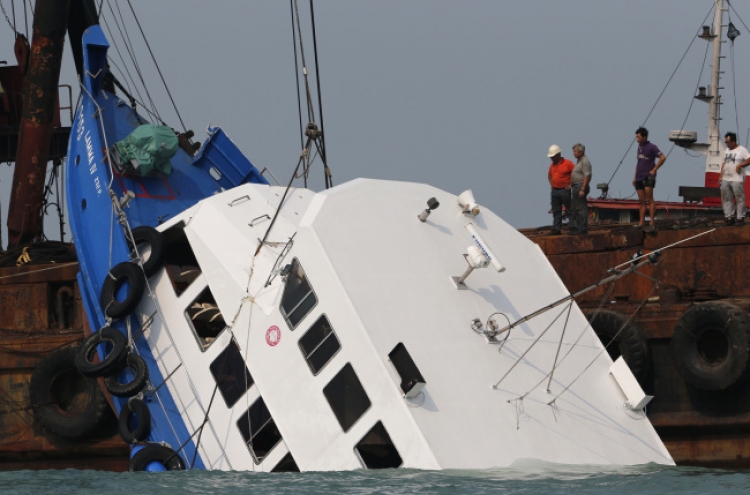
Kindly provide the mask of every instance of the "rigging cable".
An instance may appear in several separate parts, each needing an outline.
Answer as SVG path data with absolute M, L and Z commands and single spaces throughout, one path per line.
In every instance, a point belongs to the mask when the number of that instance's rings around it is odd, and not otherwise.
M 308 126 L 315 126 L 314 108 L 312 106 L 312 100 L 310 91 L 307 67 L 304 49 L 303 39 L 301 29 L 301 23 L 299 17 L 299 9 L 297 0 L 292 0 L 294 8 L 293 22 L 296 17 L 296 26 L 298 31 L 300 55 L 302 66 L 302 73 L 305 84 L 305 90 L 307 109 Z M 305 162 L 305 166 L 303 169 L 303 182 L 305 187 L 307 187 L 307 179 L 312 160 L 309 155 L 309 146 L 304 146 L 303 147 L 303 155 L 301 155 Z M 298 101 L 300 98 L 300 93 L 298 90 Z M 301 140 L 305 132 L 302 130 Z M 301 103 L 299 104 L 301 113 Z M 308 145 L 310 142 L 308 138 Z
M 300 144 L 301 150 L 304 146 L 304 140 L 303 136 L 304 134 L 302 116 L 302 106 L 299 79 L 299 66 L 298 62 L 299 58 L 297 51 L 297 42 L 295 24 L 294 6 L 295 6 L 294 0 L 290 0 L 292 28 L 293 42 L 293 48 L 295 63 L 295 80 L 297 89 L 298 111 L 299 120 Z
M 734 12 L 737 17 L 742 24 L 749 33 L 750 29 L 745 23 L 739 15 L 739 13 L 735 10 L 733 6 L 729 0 L 727 0 L 727 4 L 728 4 L 732 12 Z
M 188 132 L 169 88 L 166 82 L 159 65 L 154 55 L 149 43 L 133 8 L 130 0 L 128 0 L 128 4 L 137 24 L 146 45 L 163 84 L 172 104 L 179 121 L 182 126 L 183 132 Z
M 664 93 L 669 85 L 693 44 L 696 38 L 697 37 L 693 36 L 690 43 L 678 63 L 658 97 L 642 124 L 644 127 L 648 120 L 655 109 Z M 635 137 L 633 137 L 626 151 L 609 180 L 607 181 L 607 185 L 609 185 L 613 179 L 626 158 L 635 141 Z M 713 6 L 704 18 L 699 27 L 704 25 L 709 16 L 713 10 Z
M 320 119 L 320 139 L 315 141 L 317 147 L 320 154 L 324 169 L 326 189 L 332 187 L 332 182 L 330 170 L 327 164 L 327 158 L 325 150 L 325 138 L 323 114 L 319 64 L 318 59 L 316 28 L 314 13 L 313 0 L 310 0 L 310 6 L 312 29 L 316 79 L 318 102 L 318 108 Z
M 24 9 L 24 13 L 25 31 L 25 35 L 27 39 L 30 39 L 29 34 L 28 18 L 28 14 L 26 4 L 26 2 L 22 0 L 23 5 Z
M 123 17 L 118 5 L 116 14 L 114 9 L 110 0 L 107 0 L 108 5 L 112 13 L 113 19 L 117 26 L 137 75 L 149 101 L 153 114 L 157 115 L 158 120 L 162 121 L 156 109 L 155 104 L 149 92 L 139 65 L 136 59 L 129 36 Z M 122 28 L 120 22 L 117 20 L 118 14 L 122 22 Z
M 299 14 L 298 0 L 292 0 L 292 18 L 293 26 L 296 19 L 297 36 L 299 40 L 299 58 L 302 64 L 302 75 L 304 80 L 308 117 L 309 122 L 304 130 L 303 134 L 310 138 L 307 142 L 308 146 L 302 151 L 305 159 L 305 166 L 303 172 L 304 183 L 307 188 L 307 177 L 315 156 L 320 155 L 323 163 L 325 179 L 325 188 L 332 187 L 331 173 L 325 156 L 324 135 L 322 125 L 322 98 L 320 90 L 320 81 L 318 63 L 316 33 L 314 19 L 313 2 L 310 0 L 311 17 L 315 65 L 316 79 L 318 98 L 318 110 L 321 115 L 321 126 L 319 130 L 315 122 L 315 110 L 309 81 Z M 309 145 L 314 143 L 316 151 L 311 159 L 309 152 Z M 299 78 L 297 76 L 298 92 L 298 103 L 300 114 L 302 105 L 300 101 Z M 295 67 L 298 68 L 297 63 L 298 58 L 295 43 Z
M 106 17 L 102 15 L 101 19 L 103 19 L 105 27 L 106 27 L 109 34 L 110 41 L 118 55 L 123 67 L 121 68 L 115 64 L 113 58 L 108 54 L 108 61 L 117 68 L 125 79 L 127 86 L 130 91 L 130 84 L 127 84 L 129 78 L 135 91 L 141 100 L 143 100 L 138 87 L 130 72 L 127 67 L 127 64 L 119 48 L 119 44 L 115 41 L 114 32 L 107 21 Z M 121 38 L 122 36 L 122 32 L 115 16 L 113 14 L 113 19 L 120 33 Z
M 709 44 L 706 44 L 706 49 L 704 54 L 704 58 L 695 88 L 692 93 L 696 95 L 696 91 L 700 85 L 700 80 L 706 65 L 707 56 L 708 52 Z M 691 98 L 689 107 L 684 120 L 679 128 L 684 129 L 687 121 L 689 117 L 695 98 Z M 666 155 L 667 159 L 675 147 L 677 143 L 673 143 Z M 716 116 L 720 118 L 720 114 Z M 720 113 L 720 106 L 719 111 Z
M 19 34 L 16 29 L 15 22 L 15 15 L 14 0 L 12 0 L 12 11 L 13 21 L 12 23 L 9 17 L 1 0 L 0 3 L 0 8 L 9 26 L 14 32 L 16 39 Z

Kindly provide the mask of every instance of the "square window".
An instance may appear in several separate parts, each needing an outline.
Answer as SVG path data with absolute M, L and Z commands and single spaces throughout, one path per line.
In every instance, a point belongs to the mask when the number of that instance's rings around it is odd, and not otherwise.
M 317 375 L 321 369 L 325 366 L 340 349 L 340 343 L 329 322 L 326 316 L 322 315 L 300 339 L 299 343 L 300 349 L 308 364 L 313 374 Z
M 214 342 L 217 337 L 226 327 L 225 321 L 221 312 L 209 288 L 207 286 L 185 311 L 185 315 L 190 323 L 202 351 L 204 351 Z
M 236 423 L 244 440 L 255 460 L 258 465 L 263 459 L 281 440 L 281 436 L 262 398 L 258 398 Z
M 287 453 L 271 471 L 272 472 L 300 472 L 300 471 L 296 463 L 291 454 L 292 453 Z
M 326 386 L 323 391 L 325 396 L 344 432 L 348 431 L 364 413 L 370 407 L 371 403 L 354 370 L 349 362 L 344 367 Z
M 201 275 L 201 270 L 188 240 L 184 232 L 185 222 L 180 223 L 164 231 L 162 235 L 164 240 L 164 262 L 166 270 L 176 295 L 180 296 L 189 285 Z
M 210 370 L 219 388 L 221 394 L 228 408 L 231 408 L 253 384 L 254 381 L 249 372 L 236 342 L 233 339 L 228 346 L 210 365 Z
M 311 310 L 317 303 L 317 298 L 310 285 L 306 277 L 305 273 L 298 260 L 295 258 L 292 263 L 290 272 L 286 277 L 285 285 L 280 307 L 281 312 L 291 329 L 294 330 L 299 323 Z
M 379 469 L 396 468 L 401 466 L 403 462 L 382 423 L 379 421 L 362 439 L 355 447 L 355 450 L 364 464 L 369 469 Z

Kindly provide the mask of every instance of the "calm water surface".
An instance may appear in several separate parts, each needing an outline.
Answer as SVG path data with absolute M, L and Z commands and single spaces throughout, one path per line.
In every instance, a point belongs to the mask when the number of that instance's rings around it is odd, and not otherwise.
M 124 495 L 155 494 L 164 495 L 211 494 L 243 495 L 278 494 L 352 494 L 356 495 L 383 494 L 590 494 L 604 495 L 615 494 L 750 494 L 750 471 L 738 471 L 676 467 L 644 466 L 633 468 L 613 468 L 535 465 L 484 471 L 420 471 L 408 470 L 364 471 L 340 473 L 267 474 L 209 472 L 151 473 L 109 473 L 93 471 L 28 471 L 0 472 L 0 494 L 30 494 Z

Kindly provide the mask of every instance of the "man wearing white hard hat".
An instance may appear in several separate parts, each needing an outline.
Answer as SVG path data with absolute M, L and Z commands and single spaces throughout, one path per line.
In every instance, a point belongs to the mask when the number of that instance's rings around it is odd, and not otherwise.
M 553 227 L 551 233 L 553 235 L 559 235 L 562 231 L 562 211 L 563 205 L 569 212 L 571 207 L 571 184 L 570 180 L 571 174 L 575 166 L 571 161 L 566 159 L 561 156 L 561 149 L 558 145 L 554 144 L 549 147 L 547 156 L 552 160 L 548 173 L 548 178 L 551 188 L 551 204 L 553 216 Z

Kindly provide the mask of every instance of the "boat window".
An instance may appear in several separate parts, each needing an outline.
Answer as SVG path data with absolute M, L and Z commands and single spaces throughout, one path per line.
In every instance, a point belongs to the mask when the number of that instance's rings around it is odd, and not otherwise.
M 355 450 L 365 466 L 369 469 L 379 469 L 396 468 L 402 465 L 402 460 L 397 450 L 393 444 L 389 436 L 380 420 L 362 439 L 355 447 Z
M 254 383 L 249 371 L 242 356 L 238 345 L 235 340 L 232 340 L 225 350 L 210 364 L 210 370 L 216 382 L 220 392 L 228 408 L 231 408 Z
M 258 465 L 271 450 L 281 440 L 281 436 L 262 398 L 258 398 L 240 418 L 236 423 L 246 444 L 256 463 Z
M 280 308 L 281 312 L 291 329 L 294 330 L 298 324 L 311 310 L 317 303 L 317 298 L 310 285 L 307 279 L 304 270 L 296 257 L 292 262 L 291 269 L 286 278 L 285 286 Z
M 399 343 L 389 354 L 389 358 L 401 378 L 400 386 L 406 397 L 413 397 L 417 395 L 425 385 L 425 380 L 405 347 L 403 343 Z
M 300 349 L 314 376 L 322 369 L 340 349 L 340 343 L 336 335 L 333 331 L 327 317 L 323 314 L 300 339 L 299 344 Z
M 348 431 L 364 413 L 370 407 L 371 403 L 354 370 L 351 364 L 347 363 L 344 367 L 326 386 L 323 391 L 325 396 L 344 432 Z
M 201 273 L 199 266 L 193 251 L 184 232 L 184 221 L 168 229 L 163 232 L 164 246 L 164 263 L 171 282 L 177 296 L 179 296 Z
M 300 472 L 300 471 L 296 463 L 291 454 L 292 453 L 287 453 L 271 471 L 272 472 Z
M 206 350 L 215 340 L 216 338 L 226 327 L 225 321 L 208 286 L 190 305 L 185 312 L 186 316 L 189 321 L 202 350 Z

